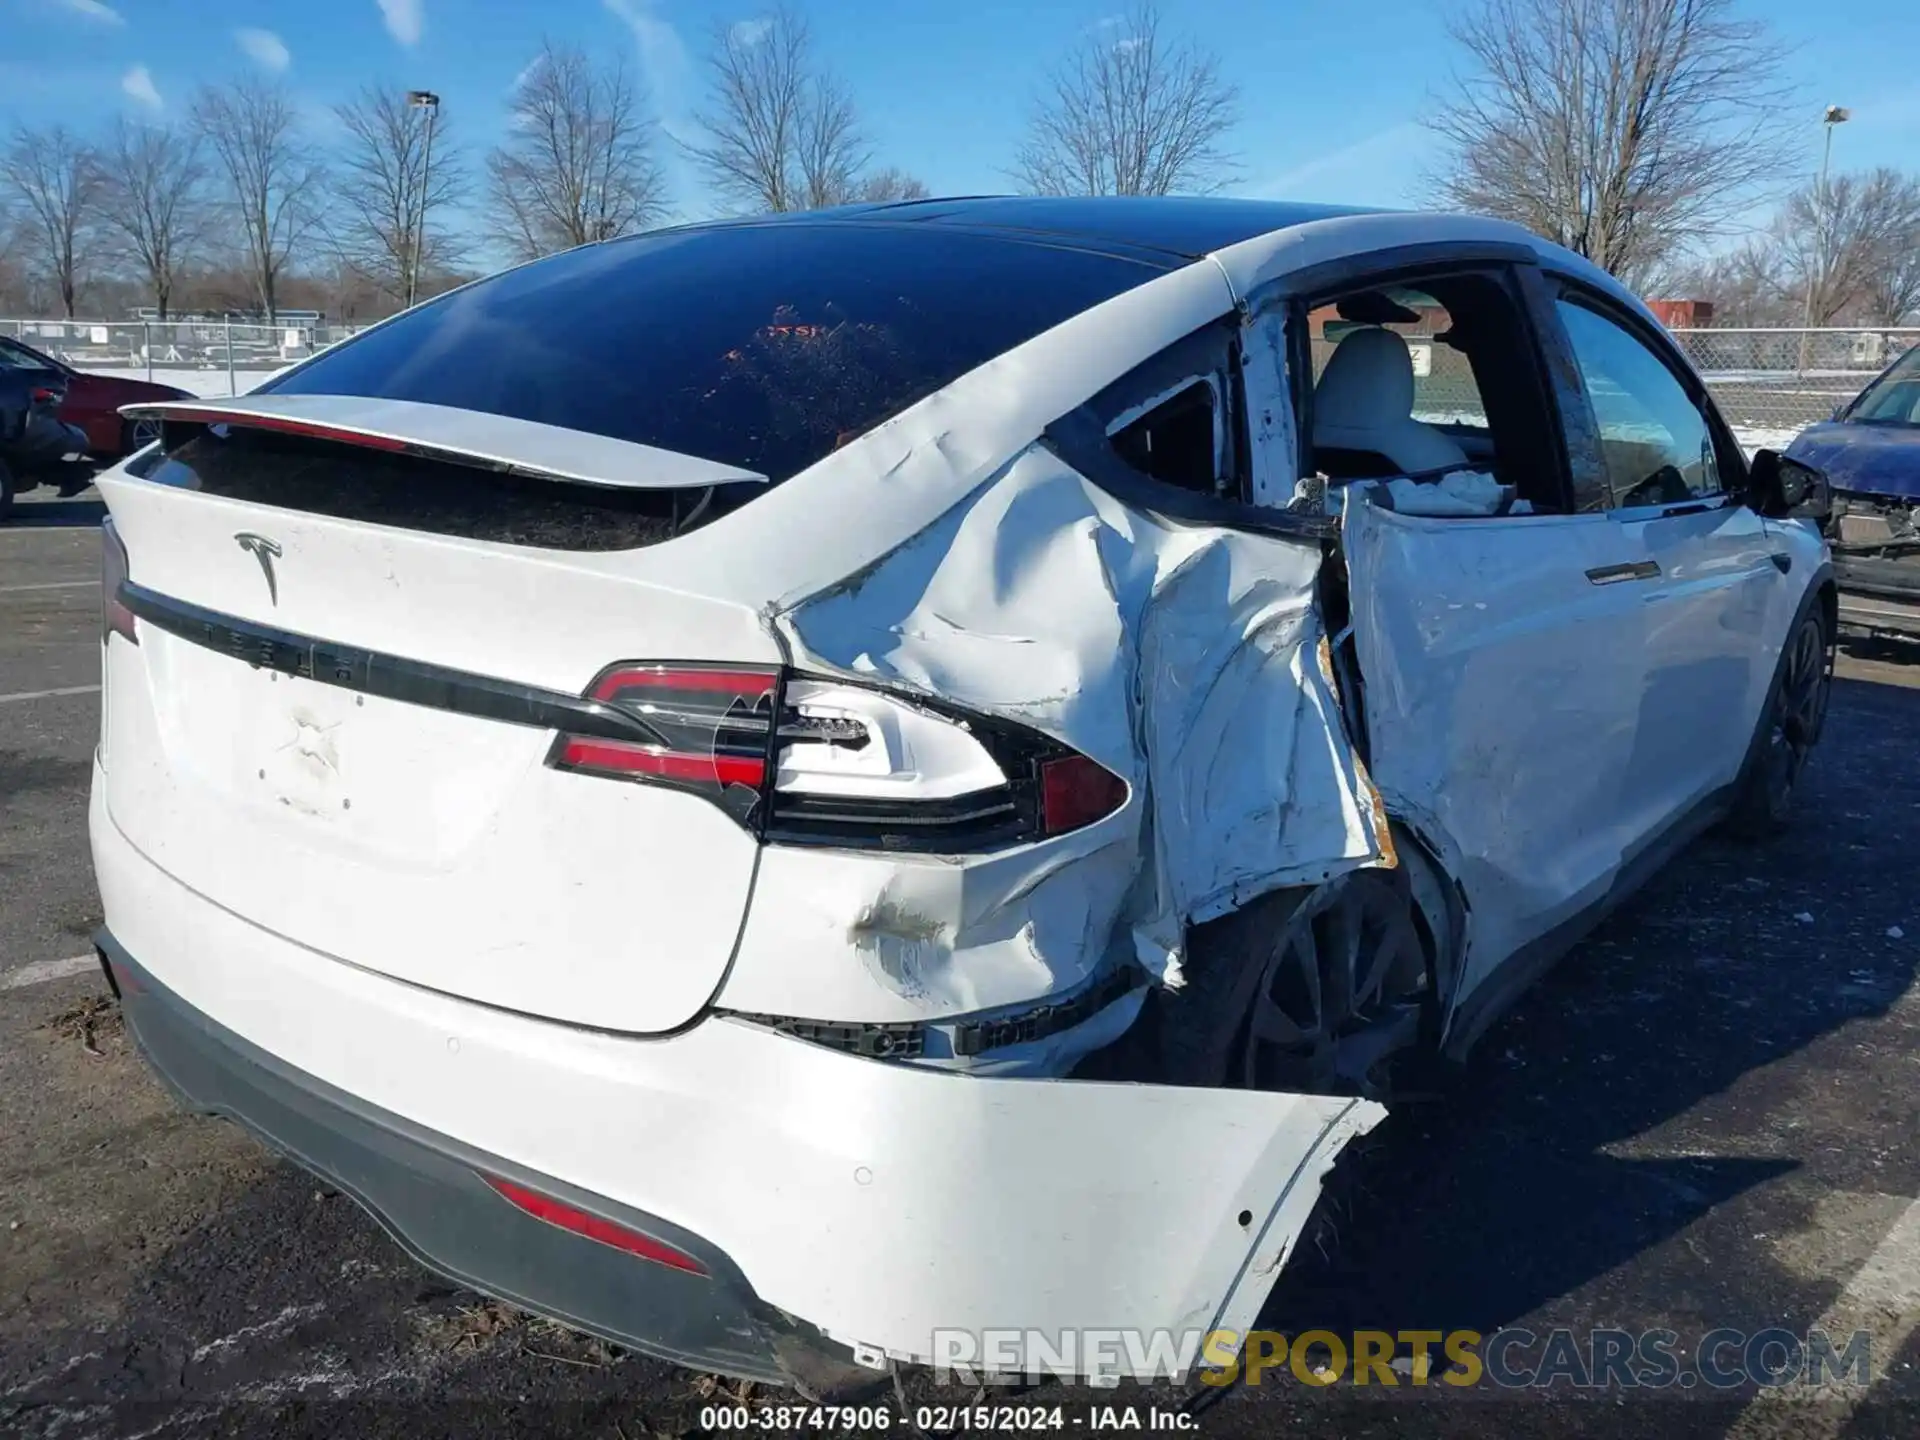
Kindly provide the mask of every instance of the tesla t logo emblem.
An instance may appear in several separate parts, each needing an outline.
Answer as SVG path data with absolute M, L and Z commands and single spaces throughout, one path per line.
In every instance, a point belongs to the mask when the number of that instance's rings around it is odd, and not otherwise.
M 259 564 L 268 586 L 271 603 L 277 607 L 277 580 L 274 568 L 274 560 L 282 555 L 282 548 L 277 542 L 267 537 L 251 532 L 240 532 L 233 537 L 241 548 L 254 556 Z

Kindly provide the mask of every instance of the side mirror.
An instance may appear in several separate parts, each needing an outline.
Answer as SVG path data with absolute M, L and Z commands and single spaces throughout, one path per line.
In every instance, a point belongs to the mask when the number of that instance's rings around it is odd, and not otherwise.
M 1809 519 L 1823 525 L 1831 513 L 1831 487 L 1824 472 L 1802 461 L 1784 456 L 1770 449 L 1762 449 L 1756 452 L 1749 469 L 1746 503 L 1762 516 L 1777 519 Z

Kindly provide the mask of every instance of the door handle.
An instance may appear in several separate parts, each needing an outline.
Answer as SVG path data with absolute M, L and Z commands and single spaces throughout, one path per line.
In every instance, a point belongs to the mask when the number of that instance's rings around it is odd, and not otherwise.
M 1658 578 L 1661 574 L 1659 563 L 1649 560 L 1644 560 L 1598 567 L 1589 569 L 1585 572 L 1588 579 L 1597 585 Z

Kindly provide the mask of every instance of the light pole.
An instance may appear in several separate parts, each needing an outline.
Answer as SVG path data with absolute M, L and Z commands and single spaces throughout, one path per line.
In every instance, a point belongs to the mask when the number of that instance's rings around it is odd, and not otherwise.
M 1828 106 L 1823 115 L 1824 139 L 1823 158 L 1816 190 L 1817 244 L 1817 283 L 1824 284 L 1827 269 L 1830 220 L 1827 211 L 1827 181 L 1831 157 L 1834 127 L 1850 119 L 1850 110 L 1839 106 Z M 1809 275 L 1802 327 L 1809 332 L 1813 327 L 1813 316 L 1816 287 L 1816 276 Z M 1803 335 L 1801 362 L 1801 371 L 1807 370 L 1811 335 Z
M 406 303 L 410 309 L 415 303 L 430 189 L 431 150 L 435 119 L 440 102 L 438 94 L 423 90 L 408 91 L 407 102 L 410 107 L 426 110 L 426 124 L 420 194 L 414 230 L 411 262 L 408 269 Z

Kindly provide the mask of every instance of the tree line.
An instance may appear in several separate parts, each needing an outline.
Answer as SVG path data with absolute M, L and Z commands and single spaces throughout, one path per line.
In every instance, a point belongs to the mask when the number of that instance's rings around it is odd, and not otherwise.
M 102 135 L 19 128 L 0 152 L 0 310 L 75 310 L 83 295 L 170 308 L 322 308 L 339 318 L 371 318 L 459 282 L 495 259 L 525 259 L 646 229 L 670 214 L 666 159 L 676 154 L 726 206 L 741 214 L 925 197 L 924 183 L 877 160 L 854 95 L 819 53 L 804 15 L 783 5 L 767 18 L 716 29 L 706 57 L 707 97 L 684 138 L 663 135 L 640 79 L 624 62 L 551 40 L 513 88 L 503 140 L 477 157 L 464 145 L 458 117 L 421 107 L 410 92 L 372 86 L 333 110 L 335 140 L 323 148 L 286 90 L 257 78 L 202 89 L 177 123 L 118 121 Z M 1588 257 L 1643 292 L 1713 301 L 1719 324 L 1897 323 L 1920 310 L 1920 177 L 1886 168 L 1784 184 L 1805 158 L 1809 111 L 1780 80 L 1779 45 L 1732 0 L 1471 0 L 1448 21 L 1458 67 L 1423 113 L 1440 157 L 1424 199 L 1516 221 Z M 1150 0 L 1087 28 L 1038 86 L 1008 177 L 1027 193 L 1156 195 L 1220 190 L 1243 175 L 1224 142 L 1239 122 L 1240 94 L 1207 48 L 1168 33 Z

